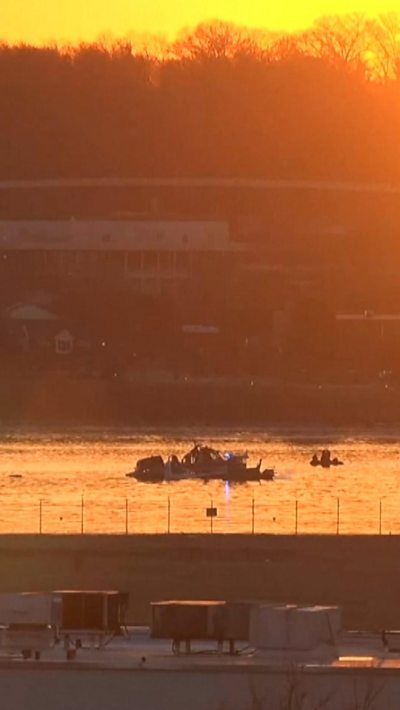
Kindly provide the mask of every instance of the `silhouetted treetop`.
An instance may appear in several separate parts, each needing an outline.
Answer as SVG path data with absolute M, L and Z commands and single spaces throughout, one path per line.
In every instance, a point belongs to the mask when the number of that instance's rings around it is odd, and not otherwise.
M 400 180 L 400 18 L 393 12 L 373 20 L 358 14 L 318 20 L 308 31 L 294 36 L 252 30 L 217 21 L 183 32 L 172 44 L 155 43 L 157 51 L 129 40 L 105 41 L 73 47 L 43 47 L 0 45 L 0 178 L 106 176 L 254 176 L 396 182 Z
M 268 35 L 236 26 L 235 24 L 218 21 L 210 23 L 202 23 L 193 30 L 182 32 L 179 39 L 172 46 L 173 52 L 177 59 L 186 59 L 202 61 L 217 59 L 232 59 L 243 56 L 250 56 L 263 57 L 263 46 Z

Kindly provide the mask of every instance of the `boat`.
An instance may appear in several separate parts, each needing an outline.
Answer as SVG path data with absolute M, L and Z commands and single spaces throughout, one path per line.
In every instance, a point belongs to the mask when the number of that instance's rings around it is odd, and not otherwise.
M 310 465 L 315 467 L 316 466 L 320 466 L 324 468 L 329 468 L 332 466 L 338 466 L 343 465 L 343 462 L 338 459 L 337 457 L 331 458 L 331 453 L 329 449 L 324 449 L 321 453 L 320 457 L 315 453 L 310 461 Z
M 169 456 L 165 463 L 161 456 L 148 457 L 138 460 L 135 469 L 126 475 L 142 482 L 157 482 L 191 479 L 204 480 L 220 480 L 238 482 L 272 480 L 275 474 L 274 469 L 267 469 L 261 470 L 262 460 L 255 466 L 247 466 L 248 452 L 221 452 L 208 446 L 196 444 L 180 461 L 176 455 Z
M 165 465 L 161 456 L 152 456 L 137 460 L 135 470 L 126 474 L 128 477 L 132 477 L 140 481 L 147 482 L 155 482 L 153 483 L 162 482 L 165 478 Z

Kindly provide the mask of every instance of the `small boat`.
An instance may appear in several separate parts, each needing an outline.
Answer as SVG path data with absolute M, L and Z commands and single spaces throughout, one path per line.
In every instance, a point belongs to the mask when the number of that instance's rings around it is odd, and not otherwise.
M 275 474 L 274 469 L 261 470 L 262 459 L 256 466 L 247 467 L 247 453 L 228 452 L 222 453 L 208 446 L 196 444 L 180 461 L 176 455 L 171 455 L 165 463 L 161 456 L 153 456 L 138 460 L 135 470 L 125 475 L 143 482 L 158 482 L 191 479 L 204 480 L 221 480 L 237 482 L 272 480 Z
M 335 466 L 344 465 L 342 461 L 340 461 L 337 457 L 331 458 L 331 453 L 329 449 L 324 449 L 321 453 L 320 457 L 315 453 L 310 461 L 310 465 L 315 467 L 316 466 L 320 466 L 324 468 L 330 468 L 331 466 Z

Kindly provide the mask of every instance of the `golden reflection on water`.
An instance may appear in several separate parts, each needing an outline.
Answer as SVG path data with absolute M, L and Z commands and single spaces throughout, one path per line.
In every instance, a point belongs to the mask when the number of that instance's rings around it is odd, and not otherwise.
M 293 533 L 296 529 L 300 533 L 400 533 L 400 495 L 399 491 L 400 451 L 397 434 L 324 434 L 319 436 L 293 432 L 187 431 L 132 431 L 125 429 L 104 431 L 92 430 L 58 433 L 7 431 L 0 436 L 0 532 L 34 532 L 69 533 L 122 533 L 187 532 L 211 532 L 211 521 L 206 516 L 206 509 L 211 503 L 218 508 L 218 516 L 212 523 L 215 532 Z M 157 484 L 141 484 L 125 475 L 140 457 L 156 454 L 182 456 L 196 440 L 206 442 L 221 450 L 248 450 L 250 464 L 262 458 L 264 467 L 276 467 L 276 481 L 233 485 L 217 481 L 207 483 L 192 481 Z M 311 454 L 327 446 L 345 462 L 344 466 L 328 470 L 309 467 Z

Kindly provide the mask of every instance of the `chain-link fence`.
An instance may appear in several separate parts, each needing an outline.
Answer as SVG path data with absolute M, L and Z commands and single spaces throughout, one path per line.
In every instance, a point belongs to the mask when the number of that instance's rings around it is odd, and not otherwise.
M 56 498 L 43 498 L 36 500 L 26 500 L 17 505 L 4 501 L 0 511 L 0 533 L 85 534 L 132 534 L 177 533 L 306 534 L 400 534 L 400 501 L 378 499 L 361 501 L 344 498 L 328 498 L 312 500 L 292 499 L 278 502 L 263 498 L 250 498 L 240 504 L 209 499 L 183 501 L 170 495 L 155 502 L 127 498 L 96 501 L 92 498 L 78 496 L 67 500 Z

